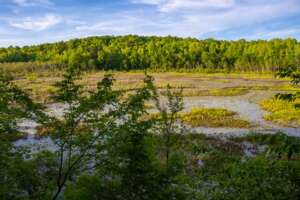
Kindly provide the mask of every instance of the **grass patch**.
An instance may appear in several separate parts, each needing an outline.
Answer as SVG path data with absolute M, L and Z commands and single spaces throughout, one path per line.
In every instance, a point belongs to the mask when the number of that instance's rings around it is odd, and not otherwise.
M 232 72 L 228 73 L 224 72 L 213 72 L 201 71 L 191 70 L 189 73 L 187 70 L 183 72 L 163 72 L 172 75 L 177 75 L 182 76 L 182 75 L 186 76 L 199 77 L 199 76 L 204 77 L 218 77 L 235 78 L 254 79 L 274 79 L 274 74 L 271 72 L 260 73 L 258 72 Z M 140 71 L 137 71 L 135 72 L 140 73 Z M 156 73 L 158 72 L 154 71 L 152 72 Z
M 155 105 L 147 102 L 148 103 L 145 103 L 144 107 L 145 105 L 145 109 L 150 110 L 150 109 L 154 109 L 157 107 Z
M 272 90 L 283 91 L 287 91 L 291 92 L 289 91 L 295 92 L 300 91 L 300 87 L 289 84 L 285 84 L 283 85 L 275 86 L 271 87 Z
M 219 127 L 240 128 L 249 128 L 251 127 L 250 123 L 244 120 L 240 119 L 237 118 L 237 113 L 224 109 L 202 108 L 193 108 L 191 112 L 184 114 L 181 115 L 180 118 L 183 122 L 194 127 Z
M 261 107 L 271 113 L 264 116 L 264 120 L 271 121 L 278 124 L 283 126 L 294 127 L 300 127 L 300 109 L 295 108 L 295 105 L 300 103 L 300 100 L 294 101 L 294 102 L 282 100 L 274 98 L 266 100 L 265 100 L 260 103 Z
M 246 94 L 251 90 L 265 90 L 296 91 L 300 91 L 300 88 L 293 87 L 284 82 L 281 83 L 282 79 L 277 80 L 268 75 L 262 74 L 230 74 L 214 73 L 210 74 L 200 73 L 178 73 L 167 72 L 163 73 L 149 73 L 155 77 L 155 86 L 162 91 L 162 96 L 168 83 L 173 89 L 184 88 L 182 95 L 186 97 L 201 96 L 238 96 Z M 19 74 L 15 72 L 22 68 L 20 63 L 16 66 L 7 65 L 5 69 L 17 67 L 19 69 L 11 72 L 17 77 L 15 82 L 22 88 L 31 89 L 30 93 L 33 98 L 37 98 L 37 100 L 49 101 L 47 91 L 53 91 L 53 84 L 62 78 L 62 72 L 58 70 L 45 70 L 44 68 L 38 71 L 34 68 L 30 68 L 29 64 L 25 71 Z M 144 73 L 139 71 L 137 72 L 120 72 L 112 71 L 116 80 L 114 87 L 117 90 L 128 91 L 135 90 L 143 86 Z M 94 91 L 97 88 L 96 82 L 103 78 L 103 77 L 106 72 L 102 71 L 92 71 L 83 73 L 82 79 L 77 82 L 83 84 L 86 90 Z M 244 79 L 246 78 L 257 78 L 257 82 L 251 84 L 250 86 Z M 258 82 L 263 78 L 268 77 L 270 81 L 269 85 L 258 85 L 265 82 Z M 221 85 L 225 88 L 222 88 L 215 89 Z M 234 83 L 237 82 L 243 82 L 240 84 Z
M 249 91 L 248 89 L 244 88 L 224 88 L 220 89 L 202 90 L 190 89 L 192 90 L 184 90 L 183 92 L 183 96 L 187 97 L 200 96 L 238 96 L 247 94 Z
M 16 81 L 16 84 L 20 87 L 24 89 L 33 99 L 39 102 L 48 103 L 50 103 L 51 102 L 50 97 L 50 95 L 57 89 L 53 86 L 57 79 L 43 79 L 39 78 L 37 79 L 33 76 L 30 75 L 29 78 L 27 79 L 20 80 Z M 30 82 L 28 79 L 31 79 Z

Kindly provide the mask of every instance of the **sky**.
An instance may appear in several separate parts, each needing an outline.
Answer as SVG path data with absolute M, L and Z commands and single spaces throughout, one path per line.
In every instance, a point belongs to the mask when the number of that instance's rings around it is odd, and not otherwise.
M 0 47 L 15 46 L 20 46 L 65 40 L 82 37 L 106 35 L 125 35 L 129 34 L 144 35 L 155 35 L 164 36 L 169 35 L 183 37 L 191 37 L 200 39 L 211 38 L 231 40 L 245 39 L 250 40 L 294 37 L 300 41 L 300 0 L 0 0 Z

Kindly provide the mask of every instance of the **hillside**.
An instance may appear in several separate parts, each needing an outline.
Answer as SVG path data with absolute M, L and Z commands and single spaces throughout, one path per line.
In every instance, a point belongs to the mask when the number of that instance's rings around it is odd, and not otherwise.
M 31 46 L 2 48 L 0 50 L 0 62 L 3 66 L 10 65 L 16 65 L 30 62 L 31 66 L 35 65 L 40 66 L 44 63 L 47 63 L 47 67 L 57 68 L 69 65 L 73 65 L 87 70 L 91 69 L 108 70 L 138 70 L 149 69 L 157 71 L 208 71 L 229 72 L 233 71 L 238 72 L 268 72 L 273 71 L 281 67 L 300 66 L 300 43 L 295 39 L 281 39 L 250 41 L 243 40 L 233 41 L 228 41 L 209 39 L 201 40 L 190 38 L 166 37 L 145 37 L 129 35 L 127 36 L 112 36 L 92 37 L 81 39 L 76 39 L 65 42 L 61 42 Z

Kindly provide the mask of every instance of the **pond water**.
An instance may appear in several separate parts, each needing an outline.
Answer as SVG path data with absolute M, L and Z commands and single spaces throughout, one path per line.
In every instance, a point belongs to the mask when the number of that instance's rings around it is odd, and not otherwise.
M 261 109 L 257 103 L 263 99 L 266 99 L 274 95 L 277 92 L 261 91 L 252 91 L 247 94 L 242 96 L 226 97 L 192 97 L 184 98 L 184 106 L 185 104 L 184 112 L 187 112 L 196 107 L 217 108 L 222 108 L 230 110 L 236 112 L 243 119 L 247 120 L 254 125 L 254 128 L 249 129 L 227 128 L 213 128 L 203 127 L 193 128 L 189 128 L 192 132 L 197 133 L 201 133 L 209 135 L 225 136 L 239 136 L 251 133 L 252 132 L 268 134 L 273 134 L 279 131 L 281 131 L 289 135 L 294 136 L 300 137 L 300 128 L 281 127 L 277 125 L 271 123 L 264 120 L 263 117 L 267 112 Z M 34 136 L 36 132 L 36 128 L 37 124 L 33 121 L 25 120 L 20 125 L 21 129 L 27 133 L 28 133 L 28 137 L 20 140 L 15 143 L 18 146 L 24 146 L 28 145 L 34 147 L 34 151 L 43 149 L 44 148 L 51 149 L 49 150 L 56 148 L 50 138 L 40 138 L 38 139 Z M 65 105 L 59 104 L 53 104 L 48 106 L 47 112 L 48 112 L 52 115 L 61 116 L 63 112 L 67 109 Z
M 184 103 L 185 107 L 184 111 L 187 112 L 196 107 L 217 108 L 222 108 L 230 110 L 238 113 L 239 117 L 248 121 L 255 126 L 253 127 L 255 128 L 247 129 L 219 128 L 213 128 L 201 127 L 192 129 L 196 132 L 207 134 L 216 134 L 237 135 L 246 134 L 252 132 L 263 133 L 267 133 L 271 134 L 276 132 L 281 131 L 289 135 L 294 136 L 300 137 L 300 128 L 282 127 L 266 121 L 262 118 L 267 112 L 260 108 L 261 107 L 257 104 L 261 99 L 266 99 L 274 95 L 277 92 L 271 92 L 253 91 L 243 96 L 227 97 L 193 97 L 185 98 Z

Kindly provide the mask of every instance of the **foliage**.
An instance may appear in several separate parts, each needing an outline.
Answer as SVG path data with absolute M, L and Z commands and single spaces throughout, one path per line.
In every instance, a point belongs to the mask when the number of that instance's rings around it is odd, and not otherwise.
M 296 65 L 291 67 L 282 69 L 278 71 L 277 70 L 276 76 L 281 77 L 281 78 L 286 77 L 291 78 L 291 83 L 295 86 L 297 86 L 300 82 L 300 70 L 299 66 Z M 300 93 L 298 90 L 298 92 L 291 94 L 277 94 L 276 97 L 280 99 L 289 101 L 293 101 L 299 98 L 300 98 Z M 297 105 L 296 106 L 297 108 Z
M 276 76 L 283 78 L 284 77 L 290 77 L 292 80 L 292 84 L 296 85 L 300 83 L 300 75 L 299 66 L 295 65 L 297 66 L 294 66 L 287 68 L 279 70 L 276 74 Z
M 56 153 L 58 162 L 56 169 L 57 179 L 57 189 L 53 199 L 57 199 L 68 181 L 71 177 L 76 176 L 76 172 L 86 170 L 88 162 L 95 157 L 96 154 L 95 149 L 100 145 L 99 143 L 104 133 L 108 134 L 114 123 L 114 110 L 105 113 L 104 110 L 108 106 L 113 106 L 119 96 L 119 92 L 114 92 L 111 87 L 114 79 L 109 75 L 105 76 L 102 81 L 98 82 L 97 90 L 86 96 L 83 95 L 82 86 L 75 83 L 75 82 L 79 77 L 78 71 L 74 68 L 70 68 L 64 75 L 64 79 L 56 84 L 57 90 L 53 98 L 58 102 L 64 103 L 68 109 L 63 115 L 62 118 L 56 118 L 49 116 L 43 128 L 49 131 L 49 134 L 53 140 L 57 147 Z
M 216 177 L 219 185 L 211 191 L 213 194 L 213 199 L 251 199 L 280 200 L 297 199 L 299 195 L 299 182 L 297 181 L 299 178 L 299 166 L 295 162 L 279 161 L 275 162 L 259 157 L 243 162 L 230 165 L 227 170 L 222 173 L 222 175 Z
M 141 37 L 132 35 L 115 37 L 111 36 L 93 37 L 82 39 L 76 39 L 65 42 L 59 42 L 51 44 L 45 44 L 33 46 L 0 48 L 0 63 L 33 62 L 38 67 L 51 69 L 66 66 L 75 66 L 81 69 L 88 70 L 96 69 L 113 70 L 137 70 L 150 69 L 160 71 L 181 71 L 228 72 L 236 71 L 241 72 L 261 72 L 274 71 L 280 68 L 285 68 L 295 66 L 299 67 L 300 45 L 298 41 L 294 39 L 275 39 L 268 41 L 261 40 L 257 41 L 248 41 L 244 40 L 234 41 L 220 41 L 212 39 L 200 40 L 192 38 L 162 37 Z M 27 66 L 29 71 L 32 67 Z M 17 66 L 19 64 L 12 64 Z
M 0 136 L 1 140 L 5 140 L 12 137 L 16 134 L 18 134 L 18 129 L 17 131 L 16 123 L 20 120 L 24 118 L 37 118 L 36 113 L 37 115 L 40 105 L 34 103 L 25 92 L 24 92 L 13 83 L 11 77 L 1 74 L 0 77 L 0 131 L 1 135 Z
M 268 143 L 269 147 L 268 148 L 270 153 L 274 153 L 278 155 L 277 156 L 281 158 L 282 157 L 290 159 L 294 157 L 293 156 L 299 157 L 300 155 L 300 142 L 299 138 L 288 137 L 288 136 L 282 133 L 279 133 L 274 135 L 269 138 Z
M 183 104 L 182 89 L 178 91 L 171 91 L 171 86 L 169 85 L 168 84 L 166 93 L 167 97 L 167 105 L 162 105 L 162 103 L 160 102 L 158 93 L 155 89 L 155 98 L 156 108 L 158 109 L 159 113 L 157 117 L 158 120 L 159 118 L 158 134 L 162 134 L 164 138 L 165 144 L 163 145 L 165 149 L 165 154 L 166 168 L 169 169 L 169 162 L 171 155 L 170 157 L 171 152 L 170 152 L 174 142 L 174 134 L 178 134 L 182 133 L 182 131 L 180 127 L 180 125 L 176 124 L 178 116 L 179 113 L 183 110 L 184 106 Z
M 242 144 L 235 141 L 207 137 L 199 134 L 190 134 L 179 126 L 178 117 L 196 123 L 208 123 L 211 119 L 215 126 L 225 123 L 247 125 L 244 121 L 235 118 L 235 113 L 226 110 L 198 109 L 189 114 L 180 114 L 183 108 L 182 91 L 176 92 L 168 88 L 166 105 L 160 101 L 151 76 L 145 76 L 143 85 L 128 95 L 113 89 L 114 78 L 108 74 L 98 82 L 95 91 L 85 91 L 79 81 L 81 77 L 77 68 L 70 67 L 56 86 L 53 96 L 56 102 L 63 104 L 66 108 L 60 116 L 54 116 L 46 112 L 42 106 L 33 102 L 27 94 L 13 84 L 9 78 L 3 76 L 0 80 L 0 198 L 6 200 L 66 199 L 71 200 L 87 199 L 124 200 L 176 199 L 180 200 L 209 199 L 296 199 L 299 195 L 299 139 L 280 134 L 261 138 L 263 143 L 269 144 L 269 152 L 253 158 L 244 157 Z M 48 151 L 42 149 L 36 152 L 14 143 L 20 133 L 19 120 L 30 119 L 38 122 L 45 133 L 40 139 L 51 139 L 54 146 Z M 146 104 L 153 101 L 159 112 L 157 118 L 150 118 Z
M 28 162 L 23 158 L 27 155 L 25 150 L 17 148 L 12 143 L 24 134 L 18 129 L 18 123 L 25 118 L 40 121 L 43 115 L 40 110 L 41 106 L 33 102 L 28 95 L 15 85 L 12 83 L 12 78 L 1 73 L 0 78 L 0 199 L 27 199 L 27 197 L 35 198 L 34 195 L 41 195 L 42 192 L 39 187 L 45 180 L 42 176 L 38 176 L 36 172 L 31 169 L 31 162 Z M 42 162 L 38 167 L 43 167 Z M 33 180 L 33 185 L 29 184 Z
M 265 116 L 264 117 L 266 120 L 273 121 L 282 125 L 289 126 L 294 126 L 299 127 L 300 125 L 300 93 L 298 89 L 299 88 L 292 93 L 278 93 L 275 97 L 274 99 L 269 100 L 265 100 L 260 103 L 263 108 L 272 113 Z M 275 75 L 282 78 L 285 77 L 291 78 L 291 82 L 296 88 L 300 81 L 300 78 L 299 67 L 290 67 L 288 68 L 279 70 Z
M 266 145 L 266 153 L 270 155 L 271 156 L 275 155 L 277 158 L 284 159 L 299 159 L 300 153 L 300 139 L 296 137 L 288 136 L 283 133 L 279 132 L 277 133 L 272 135 L 262 134 L 256 134 L 254 133 L 241 138 L 234 138 L 233 140 L 241 142 L 242 141 L 246 141 L 259 145 Z

